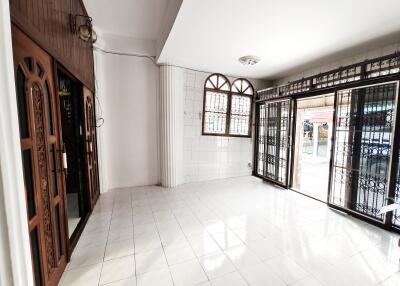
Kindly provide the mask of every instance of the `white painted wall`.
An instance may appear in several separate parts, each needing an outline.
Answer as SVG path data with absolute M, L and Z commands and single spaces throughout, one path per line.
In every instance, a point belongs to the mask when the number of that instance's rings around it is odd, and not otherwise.
M 4 285 L 29 286 L 33 285 L 29 237 L 23 174 L 22 166 L 21 151 L 15 88 L 11 31 L 10 23 L 9 4 L 9 0 L 0 0 L 0 106 L 0 285 Z
M 104 125 L 99 129 L 100 176 L 103 192 L 115 188 L 156 184 L 160 183 L 159 158 L 159 122 L 158 99 L 159 69 L 150 59 L 108 54 L 96 50 L 95 55 L 97 80 L 96 87 L 99 100 L 97 107 L 98 115 L 104 118 Z
M 242 138 L 210 136 L 203 136 L 201 131 L 202 127 L 202 114 L 204 90 L 204 84 L 206 79 L 211 73 L 199 72 L 186 69 L 184 71 L 185 98 L 184 109 L 184 142 L 183 146 L 184 154 L 184 178 L 186 183 L 191 182 L 226 178 L 230 177 L 250 175 L 252 171 L 253 157 L 253 149 L 254 131 L 251 138 Z M 250 79 L 255 89 L 255 90 L 267 87 L 269 83 L 263 81 Z M 232 84 L 234 78 L 228 77 Z

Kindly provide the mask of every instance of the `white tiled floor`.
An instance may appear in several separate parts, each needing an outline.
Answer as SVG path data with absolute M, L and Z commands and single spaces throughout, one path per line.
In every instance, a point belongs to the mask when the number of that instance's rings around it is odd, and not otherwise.
M 121 286 L 184 285 L 210 285 L 327 286 L 372 286 L 376 285 L 385 286 L 400 285 L 398 236 L 329 209 L 326 205 L 291 191 L 279 189 L 252 177 L 237 178 L 184 185 L 175 189 L 165 189 L 158 187 L 145 187 L 117 190 L 102 195 L 86 227 L 61 280 L 61 286 L 98 285 Z

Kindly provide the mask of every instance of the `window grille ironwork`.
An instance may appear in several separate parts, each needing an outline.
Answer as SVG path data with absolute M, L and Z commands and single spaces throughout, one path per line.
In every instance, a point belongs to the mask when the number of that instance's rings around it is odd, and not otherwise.
M 300 94 L 312 91 L 316 91 L 324 89 L 336 87 L 342 85 L 356 82 L 360 82 L 365 79 L 373 79 L 386 77 L 391 75 L 400 74 L 400 53 L 395 53 L 389 55 L 371 60 L 367 60 L 362 62 L 335 69 L 327 72 L 300 79 L 281 86 L 268 88 L 257 92 L 256 99 L 258 101 L 262 101 L 280 98 L 287 96 Z
M 213 74 L 206 80 L 204 92 L 203 125 L 203 135 L 243 136 L 249 137 L 251 133 L 252 109 L 252 101 L 254 94 L 254 90 L 250 82 L 245 79 L 237 79 L 231 85 L 226 77 L 220 74 Z
M 204 107 L 203 110 L 204 115 L 203 122 L 203 133 L 208 134 L 225 134 L 228 117 L 228 98 L 230 90 L 230 84 L 228 80 L 225 76 L 218 74 L 213 74 L 206 80 L 205 85 Z
M 335 151 L 334 164 L 330 202 L 341 207 L 350 209 L 378 220 L 383 220 L 383 216 L 377 214 L 386 203 L 389 181 L 392 134 L 394 126 L 395 98 L 398 83 L 385 84 L 339 91 L 337 94 L 336 105 L 337 122 L 335 138 Z
M 231 94 L 231 107 L 230 111 L 229 132 L 230 135 L 236 135 L 249 136 L 251 131 L 251 121 L 252 99 L 254 92 L 253 88 L 247 80 L 243 79 L 237 79 L 232 83 Z
M 288 142 L 290 129 L 291 111 L 291 107 L 290 100 L 284 100 L 286 101 L 272 102 L 257 105 L 258 110 L 257 110 L 260 120 L 257 125 L 257 174 L 271 180 L 283 185 L 287 185 L 288 155 L 289 154 L 288 150 L 289 146 Z
M 397 159 L 398 160 L 397 165 L 397 172 L 395 188 L 395 194 L 394 196 L 395 202 L 400 202 L 400 161 L 400 152 L 399 155 Z M 394 210 L 392 221 L 393 225 L 400 227 L 400 210 L 396 210 L 395 212 Z

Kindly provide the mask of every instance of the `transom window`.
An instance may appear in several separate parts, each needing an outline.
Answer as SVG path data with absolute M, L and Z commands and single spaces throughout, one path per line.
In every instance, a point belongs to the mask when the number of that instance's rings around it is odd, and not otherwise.
M 251 137 L 251 131 L 252 101 L 254 93 L 254 89 L 249 81 L 245 79 L 236 79 L 231 85 L 229 81 L 224 75 L 218 74 L 212 74 L 207 79 L 205 83 L 204 94 L 203 123 L 203 135 L 213 135 L 230 136 Z

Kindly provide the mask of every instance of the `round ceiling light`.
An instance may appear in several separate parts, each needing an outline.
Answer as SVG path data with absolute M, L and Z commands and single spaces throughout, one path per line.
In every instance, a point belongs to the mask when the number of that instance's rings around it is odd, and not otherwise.
M 248 56 L 243 56 L 238 59 L 241 64 L 246 65 L 254 65 L 258 63 L 261 59 L 259 57 L 252 55 L 246 55 Z

